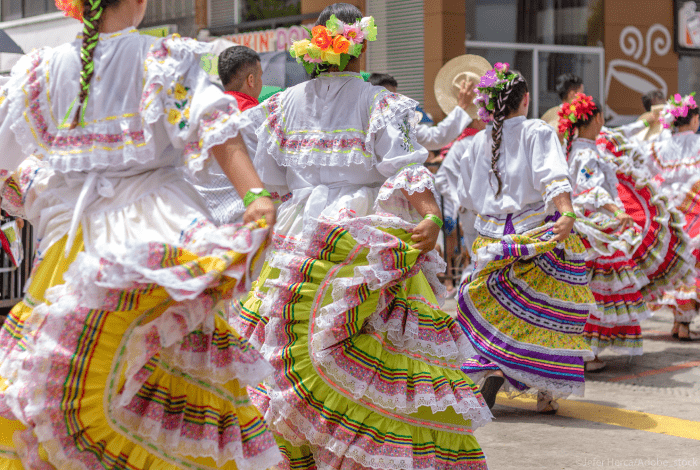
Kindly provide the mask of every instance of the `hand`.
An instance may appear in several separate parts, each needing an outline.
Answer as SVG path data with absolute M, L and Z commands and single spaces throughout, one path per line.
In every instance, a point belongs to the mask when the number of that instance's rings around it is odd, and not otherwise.
M 617 220 L 621 223 L 621 227 L 620 231 L 623 231 L 630 227 L 634 226 L 636 223 L 632 217 L 628 214 L 624 212 L 620 212 L 616 217 Z
M 650 125 L 653 124 L 658 121 L 661 115 L 662 109 L 657 109 L 652 111 L 652 117 L 648 122 Z
M 463 80 L 460 86 L 460 89 L 458 97 L 458 106 L 465 110 L 472 105 L 476 96 L 476 84 L 469 80 Z
M 25 224 L 23 219 L 19 218 L 16 219 L 16 223 L 19 230 L 23 229 L 23 228 Z
M 246 210 L 243 216 L 244 223 L 248 223 L 256 221 L 262 218 L 264 218 L 271 229 L 276 221 L 276 209 L 271 198 L 267 197 L 260 197 L 251 203 Z
M 436 245 L 441 228 L 433 221 L 424 219 L 412 231 L 413 235 L 411 237 L 412 241 L 416 242 L 412 248 L 419 249 L 422 253 L 426 253 L 434 249 Z
M 561 216 L 555 223 L 551 230 L 556 234 L 550 241 L 562 242 L 570 236 L 574 226 L 575 219 L 567 216 Z

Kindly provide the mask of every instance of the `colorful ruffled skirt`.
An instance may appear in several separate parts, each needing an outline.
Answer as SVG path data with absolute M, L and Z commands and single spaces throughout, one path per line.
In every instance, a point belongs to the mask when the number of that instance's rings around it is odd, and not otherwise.
M 122 250 L 104 250 L 99 258 L 84 251 L 82 228 L 78 232 L 66 258 L 67 235 L 42 253 L 24 301 L 13 309 L 0 333 L 0 468 L 118 469 L 267 469 L 282 459 L 273 435 L 248 396 L 245 386 L 256 384 L 272 371 L 267 361 L 231 328 L 216 305 L 232 298 L 233 292 L 244 293 L 251 265 L 261 254 L 268 231 L 259 225 L 215 228 L 206 220 L 182 232 L 182 244 L 146 243 Z
M 321 222 L 314 218 L 295 238 L 278 232 L 275 236 L 275 250 L 271 251 L 256 286 L 242 306 L 236 328 L 263 352 L 274 368 L 274 374 L 253 392 L 253 398 L 275 433 L 286 459 L 284 468 L 355 469 L 486 469 L 485 457 L 472 433 L 473 429 L 491 420 L 491 415 L 476 385 L 459 369 L 462 362 L 474 352 L 455 321 L 439 309 L 434 291 L 439 285 L 436 273 L 444 264 L 434 252 L 424 256 L 410 246 L 410 224 L 395 218 L 368 216 Z M 386 228 L 387 219 L 394 228 Z M 285 212 L 297 213 L 293 207 Z
M 595 309 L 595 300 L 588 286 L 588 277 L 584 258 L 586 250 L 578 236 L 572 235 L 561 245 L 551 241 L 550 223 L 520 235 L 507 235 L 500 239 L 479 237 L 472 247 L 476 258 L 474 271 L 460 287 L 458 306 L 458 321 L 477 354 L 464 363 L 462 370 L 478 380 L 494 370 L 501 370 L 506 378 L 506 391 L 526 391 L 531 390 L 549 392 L 556 398 L 572 394 L 582 395 L 584 390 L 584 361 L 594 357 L 582 334 L 590 312 Z
M 700 178 L 696 178 L 681 186 L 677 194 L 673 194 L 673 200 L 676 205 L 676 212 L 680 212 L 684 218 L 683 229 L 691 240 L 689 244 L 692 248 L 692 261 L 696 266 L 694 283 L 689 282 L 668 290 L 657 303 L 669 306 L 674 310 L 674 321 L 679 322 L 691 322 L 698 314 L 700 310 L 700 273 L 697 269 L 700 265 Z
M 617 165 L 618 193 L 626 211 L 641 229 L 642 240 L 632 257 L 649 281 L 641 291 L 650 309 L 654 310 L 666 305 L 674 309 L 677 321 L 690 321 L 696 314 L 698 296 L 696 264 L 698 260 L 697 241 L 693 240 L 700 230 L 700 210 L 697 205 L 700 183 L 693 189 L 695 182 L 691 181 L 677 193 L 665 187 L 662 182 L 652 180 L 647 170 L 643 169 L 645 156 L 635 145 L 617 133 L 603 133 L 597 141 L 598 148 L 614 159 Z

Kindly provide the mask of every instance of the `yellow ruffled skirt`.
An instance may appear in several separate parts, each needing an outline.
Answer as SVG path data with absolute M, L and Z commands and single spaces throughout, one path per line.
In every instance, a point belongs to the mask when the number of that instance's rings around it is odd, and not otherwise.
M 97 258 L 84 252 L 81 232 L 65 258 L 66 236 L 41 255 L 24 301 L 14 307 L 0 333 L 0 469 L 42 468 L 75 469 L 266 469 L 281 460 L 277 444 L 257 409 L 251 404 L 245 386 L 259 383 L 271 370 L 269 364 L 232 329 L 216 305 L 231 298 L 234 291 L 244 292 L 250 263 L 259 257 L 268 231 L 256 224 L 229 230 L 227 247 L 189 238 L 183 247 L 152 243 L 131 252 L 128 260 L 118 255 Z

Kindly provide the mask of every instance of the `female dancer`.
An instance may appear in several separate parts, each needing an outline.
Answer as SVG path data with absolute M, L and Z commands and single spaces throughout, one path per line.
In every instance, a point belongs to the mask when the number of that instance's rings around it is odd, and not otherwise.
M 289 187 L 293 198 L 281 204 L 273 237 L 274 249 L 269 254 L 256 287 L 242 307 L 237 329 L 260 349 L 276 370 L 253 397 L 277 436 L 290 468 L 393 469 L 484 469 L 487 463 L 471 431 L 492 418 L 474 383 L 459 368 L 472 350 L 455 321 L 439 309 L 436 292 L 444 291 L 436 276 L 445 266 L 433 250 L 442 224 L 431 173 L 423 165 L 428 152 L 416 143 L 413 123 L 416 101 L 364 82 L 360 74 L 360 55 L 376 35 L 373 18 L 363 18 L 355 6 L 337 3 L 322 11 L 310 39 L 295 43 L 291 51 L 317 78 L 284 91 L 263 104 L 269 117 L 257 132 L 260 139 L 255 163 L 267 187 Z
M 626 214 L 618 197 L 616 165 L 598 152 L 596 141 L 604 124 L 601 108 L 588 96 L 579 93 L 570 104 L 563 105 L 559 114 L 559 132 L 563 134 L 568 143 L 566 153 L 572 178 L 574 210 L 578 218 L 574 229 L 581 235 L 588 250 L 586 256 L 590 277 L 589 285 L 596 300 L 597 308 L 590 316 L 585 326 L 584 337 L 596 355 L 595 359 L 586 363 L 586 371 L 597 371 L 605 367 L 605 363 L 598 358 L 600 352 L 609 347 L 629 355 L 642 355 L 641 321 L 651 315 L 640 289 L 650 282 L 632 257 L 642 241 L 641 232 L 630 215 Z
M 244 291 L 250 268 L 268 236 L 264 224 L 276 221 L 272 201 L 254 189 L 262 186 L 238 132 L 248 124 L 231 99 L 212 85 L 198 63 L 208 48 L 194 41 L 171 37 L 159 40 L 140 35 L 136 29 L 146 12 L 146 0 L 84 0 L 84 4 L 58 2 L 58 7 L 83 20 L 85 32 L 76 41 L 53 49 L 41 49 L 21 58 L 0 95 L 0 138 L 4 205 L 24 212 L 38 232 L 39 244 L 33 276 L 24 300 L 13 309 L 0 333 L 0 458 L 3 468 L 266 469 L 281 461 L 280 451 L 259 412 L 250 402 L 244 386 L 257 383 L 271 371 L 269 364 L 241 338 L 215 310 L 215 304 Z M 204 168 L 214 156 L 248 204 L 244 219 L 249 225 L 214 227 L 203 202 L 184 180 L 181 171 L 195 172 Z
M 581 335 L 590 311 L 595 305 L 588 283 L 584 259 L 585 249 L 579 238 L 571 233 L 576 219 L 571 203 L 569 173 L 555 130 L 542 121 L 526 119 L 530 99 L 526 82 L 520 75 L 509 71 L 508 64 L 499 64 L 481 79 L 477 101 L 481 120 L 493 122 L 493 126 L 475 137 L 461 161 L 462 203 L 466 209 L 477 213 L 476 228 L 480 235 L 474 243 L 475 270 L 460 288 L 458 320 L 478 355 L 465 363 L 462 370 L 470 374 L 488 375 L 482 391 L 491 405 L 505 375 L 507 389 L 538 390 L 538 412 L 555 413 L 558 407 L 554 400 L 572 393 L 582 395 L 584 387 L 584 359 L 594 357 Z
M 672 131 L 672 137 L 651 143 L 646 152 L 648 156 L 645 160 L 649 169 L 672 207 L 679 209 L 686 216 L 685 230 L 689 236 L 696 239 L 700 233 L 700 215 L 698 203 L 700 199 L 700 137 L 696 133 L 700 125 L 700 111 L 694 99 L 694 94 L 683 97 L 678 94 L 670 98 L 662 112 L 661 119 L 663 126 Z M 677 289 L 667 293 L 662 302 L 671 306 L 674 311 L 674 324 L 671 334 L 682 341 L 693 341 L 700 340 L 700 333 L 690 330 L 690 324 L 700 309 L 698 294 L 700 275 L 696 280 L 696 287 Z M 700 251 L 695 249 L 696 260 L 700 261 Z

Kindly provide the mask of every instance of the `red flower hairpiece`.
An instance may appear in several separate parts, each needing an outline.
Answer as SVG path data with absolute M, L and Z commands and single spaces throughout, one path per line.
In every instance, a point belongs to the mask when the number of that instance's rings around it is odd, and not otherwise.
M 587 120 L 597 108 L 592 97 L 578 92 L 571 103 L 564 103 L 558 112 L 559 122 L 558 132 L 564 135 L 564 139 L 569 139 L 571 131 L 576 123 L 582 120 Z
M 83 0 L 55 0 L 56 7 L 60 10 L 63 11 L 66 16 L 74 18 L 78 20 L 82 21 L 83 17 Z

